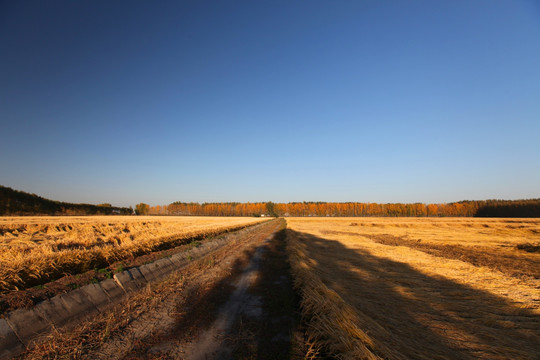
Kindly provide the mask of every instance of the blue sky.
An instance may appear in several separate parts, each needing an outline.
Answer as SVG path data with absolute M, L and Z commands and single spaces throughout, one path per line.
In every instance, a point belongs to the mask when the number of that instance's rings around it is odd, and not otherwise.
M 0 13 L 0 184 L 62 201 L 131 205 L 144 201 L 153 205 L 179 201 L 278 201 L 448 202 L 469 199 L 540 197 L 540 3 L 536 1 L 372 1 L 183 1 L 92 1 L 2 2 Z

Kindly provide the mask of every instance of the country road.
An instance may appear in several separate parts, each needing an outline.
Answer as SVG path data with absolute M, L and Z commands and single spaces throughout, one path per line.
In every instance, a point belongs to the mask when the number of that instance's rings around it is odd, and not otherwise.
M 285 225 L 283 220 L 275 220 L 228 234 L 224 245 L 198 258 L 193 258 L 187 266 L 174 272 L 166 279 L 131 294 L 127 299 L 94 317 L 68 329 L 58 329 L 22 354 L 19 359 L 70 358 L 75 359 L 231 359 L 236 358 L 279 359 L 292 358 L 297 324 L 297 303 L 286 259 L 283 229 Z

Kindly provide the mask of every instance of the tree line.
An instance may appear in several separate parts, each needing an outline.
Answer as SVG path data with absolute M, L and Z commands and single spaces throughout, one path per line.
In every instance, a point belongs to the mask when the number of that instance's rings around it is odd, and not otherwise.
M 228 202 L 224 203 L 215 203 L 175 202 L 169 205 L 155 206 L 148 207 L 148 214 L 155 215 L 211 216 L 322 216 L 363 217 L 370 216 L 397 217 L 401 216 L 410 217 L 443 217 L 447 216 L 460 217 L 540 217 L 540 199 L 530 199 L 526 200 L 496 200 L 474 201 L 463 201 L 451 203 L 430 204 L 418 203 L 409 204 L 399 203 L 389 203 L 385 204 L 377 203 L 343 202 L 339 203 L 327 202 L 302 202 L 280 203 L 265 202 L 245 203 Z
M 78 204 L 62 202 L 46 199 L 37 195 L 16 190 L 0 185 L 0 215 L 7 216 L 42 215 L 130 215 L 134 212 L 131 208 L 119 207 L 115 207 L 107 203 L 98 205 L 84 204 Z
M 504 200 L 464 201 L 450 203 L 432 204 L 416 203 L 410 204 L 396 203 L 326 202 L 298 202 L 282 203 L 264 202 L 242 203 L 236 202 L 214 203 L 176 202 L 166 205 L 151 206 L 141 203 L 136 206 L 135 213 L 139 215 L 215 216 L 286 216 L 353 217 L 366 217 L 371 216 L 394 217 L 402 216 L 409 217 L 442 217 L 446 216 L 469 217 L 540 217 L 540 199 L 528 199 L 526 200 Z M 0 185 L 0 215 L 8 216 L 23 215 L 130 215 L 134 212 L 132 208 L 120 207 L 115 207 L 108 203 L 99 205 L 77 204 L 55 201 Z

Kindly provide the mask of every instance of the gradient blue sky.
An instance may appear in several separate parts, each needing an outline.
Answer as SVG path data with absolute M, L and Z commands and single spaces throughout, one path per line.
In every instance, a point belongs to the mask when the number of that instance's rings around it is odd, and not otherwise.
M 181 201 L 276 201 L 448 202 L 468 199 L 540 197 L 540 1 L 434 1 L 145 1 L 3 1 L 0 6 L 0 184 L 62 201 L 132 205 L 142 201 L 153 205 Z

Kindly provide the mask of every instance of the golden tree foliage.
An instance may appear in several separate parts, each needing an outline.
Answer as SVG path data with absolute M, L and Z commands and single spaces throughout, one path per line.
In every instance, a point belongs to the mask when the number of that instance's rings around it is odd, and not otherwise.
M 405 216 L 410 217 L 441 217 L 450 216 L 469 217 L 473 216 L 496 217 L 540 217 L 540 199 L 505 201 L 499 200 L 477 201 L 467 201 L 451 203 L 433 204 L 416 203 L 412 204 L 392 203 L 387 204 L 350 202 L 343 203 L 321 202 L 264 203 L 185 203 L 177 202 L 169 205 L 150 207 L 149 213 L 159 215 L 192 215 L 215 216 L 250 216 L 263 214 L 271 216 L 275 215 L 289 217 L 318 216 L 341 217 L 345 216 L 354 217 L 374 216 L 395 217 Z

